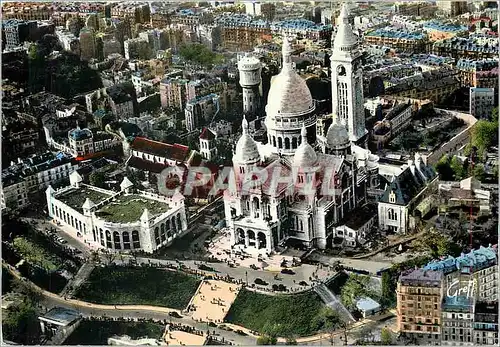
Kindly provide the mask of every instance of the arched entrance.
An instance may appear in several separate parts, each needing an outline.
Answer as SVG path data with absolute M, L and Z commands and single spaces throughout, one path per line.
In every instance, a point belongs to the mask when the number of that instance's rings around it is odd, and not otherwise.
M 258 249 L 266 248 L 267 246 L 267 240 L 266 236 L 263 232 L 259 232 L 258 235 Z
M 249 241 L 249 246 L 252 247 L 256 247 L 256 236 L 254 231 L 252 230 L 248 230 L 247 233 Z
M 243 229 L 239 228 L 236 231 L 236 244 L 245 244 L 245 233 Z

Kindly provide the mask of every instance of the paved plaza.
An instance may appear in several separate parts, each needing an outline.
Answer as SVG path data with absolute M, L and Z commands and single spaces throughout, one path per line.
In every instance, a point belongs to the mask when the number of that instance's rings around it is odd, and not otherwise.
M 194 346 L 192 345 L 199 346 L 204 345 L 206 340 L 206 335 L 199 335 L 187 332 L 175 330 L 169 331 L 167 326 L 167 330 L 164 336 L 164 340 L 167 345 L 182 346 Z
M 193 297 L 190 304 L 196 309 L 192 312 L 192 316 L 196 321 L 213 322 L 218 323 L 223 322 L 224 318 L 235 299 L 241 287 L 240 285 L 233 284 L 222 281 L 212 280 L 204 280 L 200 286 L 197 292 Z
M 254 266 L 260 269 L 275 272 L 280 272 L 282 268 L 282 263 L 284 260 L 287 264 L 287 267 L 293 267 L 294 261 L 298 263 L 299 259 L 290 256 L 280 255 L 270 255 L 266 254 L 265 249 L 245 248 L 241 245 L 236 245 L 231 247 L 229 230 L 227 228 L 220 231 L 220 234 L 211 241 L 208 248 L 209 254 L 215 258 L 226 263 L 248 268 Z

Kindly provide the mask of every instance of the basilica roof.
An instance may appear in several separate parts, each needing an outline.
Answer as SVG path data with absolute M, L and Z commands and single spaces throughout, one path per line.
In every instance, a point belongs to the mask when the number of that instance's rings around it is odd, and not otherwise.
M 248 132 L 248 123 L 244 117 L 242 124 L 243 129 L 243 133 L 236 145 L 235 153 L 233 159 L 234 160 L 240 163 L 256 162 L 260 160 L 260 155 L 257 146 L 256 142 L 254 140 Z
M 312 147 L 307 141 L 307 137 L 306 128 L 303 126 L 301 136 L 302 134 L 302 141 L 299 147 L 295 150 L 293 165 L 298 168 L 310 168 L 316 165 L 317 161 L 317 157 L 316 153 Z
M 330 148 L 340 147 L 344 147 L 350 143 L 348 133 L 345 125 L 340 122 L 339 117 L 335 117 L 335 121 L 332 123 L 328 129 L 326 137 L 327 142 L 327 146 Z
M 268 96 L 266 111 L 267 115 L 278 115 L 282 114 L 289 115 L 300 115 L 309 113 L 314 110 L 314 105 L 311 93 L 304 79 L 299 76 L 292 66 L 291 57 L 292 50 L 289 41 L 285 37 L 283 45 L 283 67 L 280 73 L 273 78 Z

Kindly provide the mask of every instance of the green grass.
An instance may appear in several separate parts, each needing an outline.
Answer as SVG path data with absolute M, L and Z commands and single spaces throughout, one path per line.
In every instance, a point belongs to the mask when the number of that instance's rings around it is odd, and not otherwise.
M 147 267 L 98 267 L 94 269 L 86 282 L 82 284 L 75 295 L 77 298 L 94 303 L 122 305 L 151 305 L 167 307 L 175 309 L 184 309 L 187 305 L 194 294 L 200 282 L 196 277 L 182 273 Z
M 313 334 L 321 328 L 322 324 L 322 311 L 325 306 L 317 294 L 313 292 L 309 292 L 293 295 L 281 295 L 273 296 L 261 294 L 246 290 L 242 290 L 237 297 L 230 309 L 225 319 L 228 322 L 243 326 L 249 329 L 263 333 L 274 333 L 278 336 L 305 336 Z
M 85 319 L 80 324 L 74 332 L 64 341 L 64 345 L 108 345 L 108 338 L 115 336 L 128 335 L 133 339 L 148 338 L 160 339 L 164 331 L 164 326 L 158 323 L 144 322 L 110 321 L 103 320 Z
M 139 220 L 145 208 L 147 208 L 151 216 L 155 216 L 168 211 L 169 209 L 168 204 L 154 200 L 148 199 L 139 195 L 123 195 L 116 198 L 116 200 L 109 203 L 98 211 L 97 215 L 109 222 L 118 223 L 124 223 L 135 222 Z
M 73 208 L 78 211 L 82 211 L 82 206 L 88 197 L 95 205 L 112 196 L 86 187 L 82 187 L 77 189 L 73 189 L 61 196 L 57 196 L 57 200 L 58 199 L 67 205 Z
M 23 237 L 16 237 L 13 241 L 14 247 L 25 260 L 32 264 L 38 265 L 48 272 L 51 272 L 55 271 L 61 267 L 63 263 L 63 260 L 56 256 L 48 252 L 43 248 L 36 244 Z

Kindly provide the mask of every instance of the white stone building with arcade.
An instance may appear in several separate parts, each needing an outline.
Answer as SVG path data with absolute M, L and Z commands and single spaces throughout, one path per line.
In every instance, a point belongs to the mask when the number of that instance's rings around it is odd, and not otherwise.
M 340 105 L 335 93 L 332 101 L 334 113 L 330 117 L 329 127 L 322 133 L 316 129 L 315 103 L 305 82 L 294 69 L 291 58 L 293 48 L 289 38 L 284 37 L 282 50 L 283 60 L 282 71 L 272 79 L 266 107 L 267 144 L 257 143 L 249 133 L 247 120 L 243 119 L 243 133 L 236 145 L 233 157 L 234 182 L 224 193 L 226 223 L 230 232 L 231 246 L 251 253 L 268 254 L 281 248 L 285 242 L 325 249 L 335 234 L 335 228 L 343 225 L 349 216 L 366 204 L 367 188 L 378 187 L 378 157 L 356 143 L 362 144 L 365 136 L 363 100 L 357 100 L 358 77 L 362 74 L 356 57 L 351 60 L 353 54 L 359 50 L 358 41 L 346 19 L 348 13 L 344 6 L 339 19 L 340 26 L 334 42 L 333 52 L 343 52 L 344 66 L 339 81 L 348 85 L 353 93 L 342 91 Z M 332 70 L 337 68 L 338 61 L 332 59 Z M 340 111 L 339 117 L 334 110 Z M 354 112 L 345 110 L 354 108 Z
M 64 231 L 93 248 L 104 249 L 115 252 L 142 251 L 150 253 L 162 247 L 170 245 L 175 238 L 183 236 L 187 230 L 187 219 L 184 201 L 184 197 L 179 193 L 169 197 L 141 191 L 136 191 L 129 179 L 125 177 L 120 186 L 121 190 L 117 192 L 103 189 L 82 183 L 82 177 L 75 171 L 70 177 L 70 185 L 55 191 L 50 185 L 46 191 L 46 196 L 49 216 L 62 226 Z

